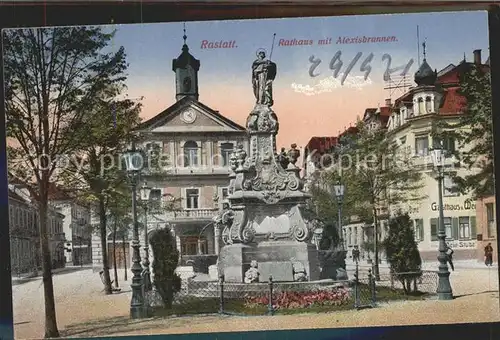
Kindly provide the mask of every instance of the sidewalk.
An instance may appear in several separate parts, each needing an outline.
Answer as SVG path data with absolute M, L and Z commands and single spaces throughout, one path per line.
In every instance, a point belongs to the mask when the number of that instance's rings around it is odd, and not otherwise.
M 40 269 L 36 274 L 32 273 L 26 273 L 18 275 L 12 275 L 12 286 L 13 286 L 36 280 L 42 277 L 42 272 Z M 52 270 L 52 275 L 55 275 L 64 273 L 68 273 L 80 270 L 84 270 L 89 268 L 89 265 L 77 266 L 69 265 L 62 268 L 57 268 Z
M 485 269 L 498 270 L 498 263 L 493 263 L 492 267 L 487 267 L 484 263 L 473 260 L 458 260 L 453 262 L 455 269 Z M 439 264 L 437 260 L 433 262 L 429 261 L 422 263 L 422 270 L 438 270 Z M 359 270 L 367 270 L 372 268 L 372 264 L 369 264 L 365 261 L 359 261 Z M 356 265 L 352 260 L 346 260 L 346 268 L 349 270 L 354 270 Z M 385 262 L 379 263 L 379 270 L 384 271 L 389 269 L 389 264 Z

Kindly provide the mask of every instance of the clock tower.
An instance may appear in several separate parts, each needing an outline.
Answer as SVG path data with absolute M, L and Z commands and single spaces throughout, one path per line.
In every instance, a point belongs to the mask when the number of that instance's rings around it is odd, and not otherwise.
M 183 38 L 184 42 L 181 53 L 178 58 L 172 60 L 172 69 L 175 74 L 176 90 L 176 100 L 178 101 L 186 96 L 190 97 L 195 100 L 198 100 L 199 95 L 198 90 L 198 73 L 200 66 L 200 61 L 198 60 L 189 53 L 189 49 L 186 42 L 187 39 L 185 25 Z

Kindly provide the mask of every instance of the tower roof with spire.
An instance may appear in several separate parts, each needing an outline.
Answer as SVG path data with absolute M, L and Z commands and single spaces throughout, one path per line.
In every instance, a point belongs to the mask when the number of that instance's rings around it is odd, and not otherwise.
M 189 53 L 189 48 L 187 44 L 187 38 L 185 24 L 184 27 L 184 33 L 183 37 L 184 43 L 182 47 L 182 52 L 177 59 L 173 59 L 172 65 L 172 69 L 175 73 L 175 70 L 179 68 L 183 69 L 187 67 L 189 65 L 196 71 L 198 71 L 200 67 L 200 61 L 198 60 L 193 56 Z
M 421 45 L 423 45 L 423 54 L 424 58 L 422 63 L 419 68 L 416 72 L 414 78 L 415 83 L 419 86 L 434 85 L 435 85 L 437 77 L 437 71 L 432 69 L 428 63 L 427 64 L 426 55 L 426 44 L 425 42 Z

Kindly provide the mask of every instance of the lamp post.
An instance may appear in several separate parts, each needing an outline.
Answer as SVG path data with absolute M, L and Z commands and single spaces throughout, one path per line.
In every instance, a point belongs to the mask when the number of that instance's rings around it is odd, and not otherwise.
M 441 146 L 432 150 L 432 160 L 437 171 L 438 187 L 439 220 L 439 228 L 438 232 L 439 246 L 439 256 L 438 254 L 439 268 L 438 275 L 439 279 L 437 292 L 439 300 L 449 300 L 453 299 L 453 294 L 449 278 L 450 274 L 447 263 L 447 246 L 445 240 L 446 236 L 444 224 L 443 199 L 443 176 L 445 161 L 444 151 L 441 144 Z
M 130 317 L 133 319 L 142 318 L 146 317 L 144 306 L 143 281 L 141 276 L 142 270 L 140 262 L 140 247 L 137 216 L 137 205 L 136 190 L 138 177 L 143 167 L 143 161 L 142 154 L 135 148 L 135 144 L 132 142 L 132 148 L 125 153 L 126 170 L 129 176 L 132 194 L 133 233 L 133 238 L 132 243 L 133 253 L 131 270 L 133 274 L 131 286 L 132 290 L 132 296 L 130 304 Z
M 337 226 L 338 224 L 337 230 L 340 246 L 341 251 L 345 252 L 344 241 L 343 242 L 342 220 L 342 207 L 345 191 L 345 186 L 341 183 L 340 179 L 333 187 L 334 191 L 334 194 L 337 200 L 338 206 L 338 221 Z
M 144 238 L 144 251 L 145 257 L 144 255 L 143 265 L 144 269 L 142 273 L 144 289 L 146 292 L 151 290 L 152 288 L 150 272 L 149 249 L 148 230 L 148 222 L 147 218 L 148 206 L 150 199 L 151 188 L 145 182 L 140 189 L 140 194 L 141 200 L 144 210 L 144 233 L 145 231 Z

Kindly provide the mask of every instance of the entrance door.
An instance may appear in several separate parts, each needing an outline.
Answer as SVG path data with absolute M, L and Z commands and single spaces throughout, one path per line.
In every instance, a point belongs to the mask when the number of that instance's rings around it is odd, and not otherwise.
M 131 266 L 130 261 L 130 250 L 129 243 L 125 241 L 124 247 L 122 242 L 115 244 L 116 248 L 115 250 L 112 243 L 108 243 L 108 264 L 110 268 L 113 268 L 115 254 L 116 254 L 117 264 L 117 268 L 125 268 L 125 262 L 128 269 Z
M 207 254 L 207 242 L 205 238 L 196 236 L 182 236 L 181 239 L 181 255 L 198 255 L 198 247 L 200 247 L 201 253 L 202 254 Z

